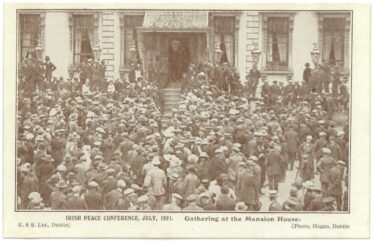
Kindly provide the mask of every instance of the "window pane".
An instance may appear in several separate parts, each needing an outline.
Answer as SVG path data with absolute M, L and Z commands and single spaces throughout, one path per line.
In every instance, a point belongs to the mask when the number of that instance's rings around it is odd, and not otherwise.
M 345 18 L 325 18 L 323 22 L 323 30 L 322 59 L 324 63 L 332 65 L 336 65 L 339 67 L 344 67 L 344 42 Z
M 135 44 L 137 51 L 138 49 L 137 42 L 136 37 L 137 39 L 135 27 L 136 28 L 137 27 L 142 26 L 144 17 L 143 15 L 128 15 L 124 17 L 124 60 L 123 58 L 124 65 L 128 65 L 130 61 L 130 49 L 133 44 Z
M 73 37 L 74 39 L 74 63 L 78 63 L 87 57 L 92 58 L 93 56 L 94 31 L 94 19 L 93 15 L 74 15 Z
M 28 56 L 27 52 L 33 52 L 36 46 L 38 45 L 40 37 L 40 15 L 38 14 L 21 14 L 20 17 L 20 38 L 21 36 L 20 43 L 21 59 L 23 59 Z
M 266 57 L 267 59 L 266 68 L 270 70 L 288 70 L 288 59 L 289 45 L 288 47 L 289 39 L 289 17 L 269 17 L 267 24 L 267 53 Z
M 228 62 L 230 65 L 234 65 L 235 53 L 234 39 L 235 31 L 235 17 L 230 16 L 228 17 L 214 17 L 214 30 L 215 34 L 214 39 L 214 44 L 215 44 L 214 48 L 219 47 L 223 51 L 222 55 L 221 62 Z

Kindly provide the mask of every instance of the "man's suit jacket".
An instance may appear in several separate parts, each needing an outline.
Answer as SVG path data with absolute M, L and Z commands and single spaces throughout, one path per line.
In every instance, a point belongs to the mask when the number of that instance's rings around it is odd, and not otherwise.
M 51 80 L 53 71 L 56 70 L 56 66 L 51 62 L 49 60 L 46 64 L 45 71 L 45 77 L 47 81 L 50 81 Z
M 298 133 L 292 129 L 289 129 L 285 134 L 285 138 L 287 145 L 287 151 L 290 152 L 297 152 L 299 146 L 299 142 Z

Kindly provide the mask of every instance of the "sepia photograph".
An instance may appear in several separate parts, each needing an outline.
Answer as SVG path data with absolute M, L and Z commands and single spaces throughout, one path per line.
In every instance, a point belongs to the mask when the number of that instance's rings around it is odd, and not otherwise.
M 110 238 L 334 238 L 365 237 L 369 236 L 370 98 L 370 10 L 366 4 L 316 4 L 312 5 L 278 4 L 164 5 L 166 4 L 107 4 L 7 4 L 4 11 L 4 147 L 4 231 L 6 237 L 41 238 Z
M 349 212 L 350 131 L 351 11 L 253 11 L 115 10 L 24 10 L 17 12 L 17 148 L 16 172 L 17 211 L 28 210 L 49 211 L 60 210 L 126 210 L 266 212 Z

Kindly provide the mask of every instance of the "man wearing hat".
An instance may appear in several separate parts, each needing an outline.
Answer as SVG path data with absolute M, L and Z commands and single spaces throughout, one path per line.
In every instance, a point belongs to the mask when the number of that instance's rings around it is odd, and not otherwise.
M 209 159 L 209 157 L 207 153 L 203 152 L 201 152 L 199 157 L 199 161 L 197 167 L 197 172 L 200 178 L 201 179 L 213 180 L 212 169 L 212 163 Z
M 160 168 L 161 162 L 159 158 L 154 158 L 151 163 L 154 165 L 154 168 L 150 170 L 144 180 L 144 182 L 143 186 L 148 188 L 148 193 L 153 196 L 156 200 L 156 204 L 158 209 L 161 209 L 163 200 L 163 195 L 165 194 L 165 190 L 167 182 L 166 176 L 164 171 Z
M 324 207 L 320 210 L 323 211 L 336 211 L 336 210 L 334 206 L 335 198 L 331 196 L 323 198 Z
M 151 169 L 153 169 L 155 167 L 152 163 L 153 159 L 158 158 L 160 157 L 156 156 L 152 155 L 154 154 L 150 154 L 147 156 L 147 160 L 148 162 L 143 166 L 142 171 L 142 175 L 143 177 L 147 176 L 147 175 Z
M 290 165 L 289 170 L 293 170 L 294 162 L 296 159 L 296 154 L 298 150 L 299 144 L 299 139 L 298 134 L 294 129 L 294 127 L 295 126 L 291 125 L 288 130 L 284 133 L 284 137 L 286 142 L 287 153 L 288 159 L 288 164 Z
M 183 184 L 183 195 L 186 199 L 190 194 L 196 193 L 195 192 L 199 185 L 199 179 L 197 175 L 196 174 L 196 169 L 194 165 L 190 165 L 188 166 L 187 167 L 187 172 L 188 172 L 184 179 Z
M 269 101 L 270 89 L 270 85 L 269 85 L 267 80 L 265 79 L 262 81 L 264 82 L 261 88 L 261 96 L 264 100 L 265 106 L 268 106 L 269 102 L 268 99 Z
M 211 165 L 212 178 L 215 179 L 221 174 L 227 172 L 227 168 L 224 154 L 222 149 L 219 148 L 215 150 L 215 156 L 212 158 L 211 163 L 212 167 Z
M 303 205 L 303 210 L 306 211 L 310 204 L 310 203 L 314 198 L 313 190 L 314 184 L 312 181 L 308 180 L 302 184 L 302 185 L 305 191 L 304 190 Z
M 29 202 L 27 206 L 27 209 L 38 210 L 42 210 L 44 207 L 44 203 L 42 202 L 43 200 L 41 196 L 40 197 L 40 193 L 36 192 L 31 192 L 29 196 Z
M 311 187 L 314 197 L 310 202 L 308 206 L 305 206 L 307 211 L 319 211 L 323 209 L 324 205 L 323 201 L 322 190 L 318 185 L 313 185 L 315 186 Z
M 132 195 L 135 195 L 137 198 L 137 196 L 134 189 L 130 188 L 126 188 L 128 189 L 124 190 L 124 196 L 118 200 L 118 202 L 115 209 L 118 210 L 127 210 L 132 206 L 136 205 L 138 203 L 131 203 L 132 199 Z M 137 200 L 132 200 L 135 201 Z
M 258 183 L 256 182 L 256 178 L 253 174 L 253 171 L 249 168 L 245 162 L 240 162 L 236 165 L 238 165 L 237 178 L 235 188 L 235 192 L 238 201 L 243 202 L 247 205 L 248 209 L 254 211 L 257 203 L 256 197 L 258 196 Z
M 323 193 L 326 195 L 329 182 L 329 177 L 331 168 L 335 166 L 335 160 L 330 156 L 331 154 L 331 150 L 328 148 L 322 148 L 323 156 L 319 161 L 317 164 L 317 169 L 320 173 L 320 180 L 322 188 Z
M 82 187 L 78 185 L 77 185 L 72 188 L 72 195 L 68 196 L 65 207 L 66 210 L 85 210 L 87 209 L 87 205 L 84 199 L 80 196 L 82 189 Z
M 90 210 L 102 210 L 103 208 L 103 196 L 98 190 L 99 186 L 97 182 L 92 181 L 88 183 L 88 191 L 85 195 L 84 198 L 87 205 L 87 209 Z
M 55 191 L 52 192 L 50 198 L 51 209 L 54 210 L 61 210 L 65 209 L 66 201 L 66 197 L 65 193 L 64 193 L 67 187 L 65 181 L 61 181 L 56 184 L 56 188 Z
M 192 194 L 188 196 L 186 200 L 188 202 L 186 207 L 184 208 L 183 209 L 183 210 L 192 211 L 203 211 L 204 209 L 197 205 L 196 202 L 198 198 L 198 196 L 196 194 Z
M 324 132 L 319 132 L 319 139 L 315 142 L 313 150 L 314 154 L 314 155 L 318 161 L 323 155 L 323 153 L 322 148 L 325 148 L 326 147 L 328 143 L 326 139 L 326 133 Z
M 297 193 L 298 191 L 296 187 L 291 187 L 289 196 L 287 200 L 283 203 L 283 210 L 286 211 L 302 211 L 302 205 L 299 201 L 297 197 Z
M 308 154 L 302 154 L 300 164 L 299 171 L 299 175 L 301 178 L 303 182 L 310 180 L 313 178 L 314 178 L 314 169 L 312 161 Z
M 176 193 L 172 193 L 171 198 L 171 202 L 167 204 L 165 204 L 162 208 L 162 210 L 166 210 L 177 211 L 181 210 L 181 204 L 183 200 L 183 198 L 180 194 Z
M 107 172 L 108 166 L 103 162 L 99 162 L 98 166 L 97 167 L 97 173 L 89 180 L 87 181 L 94 181 L 98 183 L 101 186 L 104 180 L 106 180 L 108 178 L 108 174 Z M 95 159 L 95 161 L 98 161 L 103 160 L 102 156 L 96 156 Z
M 49 206 L 49 198 L 52 190 L 51 190 L 47 184 L 47 181 L 55 169 L 53 164 L 54 160 L 50 155 L 46 155 L 42 157 L 42 162 L 40 163 L 39 170 L 39 174 L 40 174 L 38 179 L 39 181 L 39 190 L 41 194 L 42 199 L 43 199 L 46 206 Z
M 269 183 L 269 189 L 272 190 L 277 190 L 278 192 L 278 185 L 280 176 L 282 172 L 282 165 L 283 159 L 279 152 L 275 150 L 273 145 L 269 145 L 269 152 L 266 156 L 266 173 L 268 177 Z
M 277 201 L 277 197 L 279 196 L 278 192 L 275 190 L 269 190 L 268 194 L 270 202 L 269 208 L 268 211 L 271 212 L 276 211 L 274 212 L 281 211 L 282 211 L 282 205 Z
M 303 83 L 307 85 L 309 85 L 309 81 L 311 76 L 311 70 L 310 65 L 309 63 L 305 63 L 304 67 L 305 66 L 303 73 Z
M 103 196 L 104 196 L 111 191 L 117 188 L 117 183 L 118 181 L 115 176 L 115 170 L 111 168 L 110 168 L 106 170 L 107 176 L 107 178 L 103 181 L 102 182 L 100 187 L 101 187 L 102 192 Z
M 196 202 L 198 206 L 202 207 L 203 209 L 208 211 L 211 210 L 215 210 L 216 208 L 214 204 L 212 202 L 211 193 L 209 192 L 204 192 L 199 194 L 197 202 Z
M 50 82 L 52 77 L 52 73 L 56 70 L 56 66 L 52 63 L 49 56 L 46 56 L 45 59 L 45 64 L 44 62 L 45 68 L 45 79 L 47 82 L 48 83 Z
M 254 98 L 255 97 L 257 88 L 261 74 L 259 70 L 257 69 L 257 65 L 254 64 L 248 75 L 247 74 L 246 78 L 248 81 L 249 90 L 249 94 Z
M 344 161 L 339 160 L 335 166 L 330 169 L 329 179 L 327 192 L 329 196 L 331 196 L 335 199 L 336 203 L 336 207 L 338 211 L 342 211 L 342 197 L 343 191 L 342 184 L 344 173 L 345 165 L 346 165 Z
M 125 189 L 126 185 L 126 183 L 122 180 L 118 180 L 117 183 L 117 188 L 111 191 L 104 196 L 104 202 L 103 200 L 105 210 L 115 210 L 116 207 L 120 198 L 123 198 L 123 190 Z
M 143 195 L 139 197 L 137 201 L 138 201 L 138 205 L 133 206 L 128 209 L 130 210 L 152 210 L 148 202 L 149 202 L 149 196 L 147 195 Z
M 220 190 L 220 194 L 217 196 L 216 203 L 216 210 L 222 210 L 227 211 L 234 210 L 235 208 L 236 203 L 234 199 L 231 197 L 230 196 L 230 189 L 228 185 L 222 185 Z
M 38 190 L 38 181 L 31 167 L 30 168 L 23 170 L 23 171 L 25 175 L 23 178 L 21 185 L 21 190 L 20 194 L 21 200 L 21 205 L 22 209 L 26 209 L 29 201 L 28 195 L 32 192 L 37 192 Z
M 235 143 L 232 148 L 232 152 L 230 156 L 227 161 L 228 170 L 228 174 L 230 181 L 234 184 L 236 180 L 236 176 L 239 162 L 244 162 L 246 158 L 245 157 L 240 151 L 240 146 L 242 146 L 238 143 Z

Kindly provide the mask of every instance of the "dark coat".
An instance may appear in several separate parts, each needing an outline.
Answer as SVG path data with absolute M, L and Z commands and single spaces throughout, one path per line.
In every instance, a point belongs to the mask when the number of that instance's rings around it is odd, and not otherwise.
M 339 166 L 336 166 L 332 168 L 331 169 L 329 173 L 328 193 L 332 196 L 341 196 L 342 194 L 342 182 L 343 174 L 344 174 L 342 170 Z
M 335 160 L 331 157 L 322 157 L 319 162 L 317 166 L 317 168 L 320 173 L 320 179 L 321 183 L 328 183 L 330 180 L 330 170 L 335 164 Z
M 307 208 L 307 211 L 319 211 L 323 209 L 324 207 L 323 198 L 322 196 L 318 196 L 316 197 L 312 200 Z
M 90 210 L 102 210 L 103 208 L 103 201 L 101 193 L 100 193 L 97 191 L 89 191 L 85 196 L 85 201 L 87 205 L 87 209 Z
M 116 189 L 117 185 L 117 179 L 115 177 L 111 176 L 110 176 L 105 180 L 103 181 L 101 187 L 102 187 L 102 191 L 103 195 L 104 195 L 115 189 Z
M 87 205 L 84 199 L 79 196 L 72 195 L 72 196 L 67 199 L 66 204 L 66 208 L 64 209 L 71 210 L 85 210 L 87 209 Z
M 279 152 L 274 150 L 273 150 L 266 155 L 266 172 L 268 176 L 273 176 L 280 175 L 282 172 L 282 165 L 283 159 Z
M 258 190 L 256 177 L 248 170 L 244 170 L 244 171 L 238 174 L 236 188 L 236 195 L 238 200 L 247 204 L 251 204 L 255 205 L 257 202 L 256 197 Z
M 267 211 L 282 211 L 283 209 L 282 210 L 282 205 L 277 201 L 276 200 L 274 201 L 269 205 L 269 210 Z
M 56 66 L 50 61 L 48 61 L 45 65 L 45 77 L 47 81 L 50 81 L 51 80 L 53 71 L 56 70 Z
M 50 199 L 51 209 L 54 210 L 61 210 L 65 209 L 66 203 L 66 195 L 60 191 L 55 191 L 51 193 Z
M 299 138 L 298 134 L 295 130 L 291 129 L 289 129 L 284 135 L 286 143 L 287 143 L 287 151 L 290 152 L 297 152 L 299 145 Z
M 234 210 L 235 208 L 235 201 L 231 198 L 225 195 L 220 195 L 222 196 L 219 196 L 216 202 L 216 209 L 219 210 L 228 210 L 226 211 Z
M 28 202 L 28 195 L 32 192 L 37 192 L 38 190 L 38 182 L 37 178 L 31 175 L 29 175 L 24 177 L 21 188 L 21 198 L 22 202 Z M 27 205 L 26 203 L 23 204 Z
M 216 156 L 212 158 L 212 168 L 211 170 L 212 174 L 212 178 L 215 179 L 221 174 L 224 173 L 226 173 L 227 169 L 226 163 L 224 158 L 223 158 Z
M 114 210 L 116 207 L 119 199 L 122 198 L 123 198 L 124 195 L 123 195 L 122 191 L 117 190 L 119 189 L 115 189 L 111 191 L 104 196 L 104 208 L 107 210 Z

